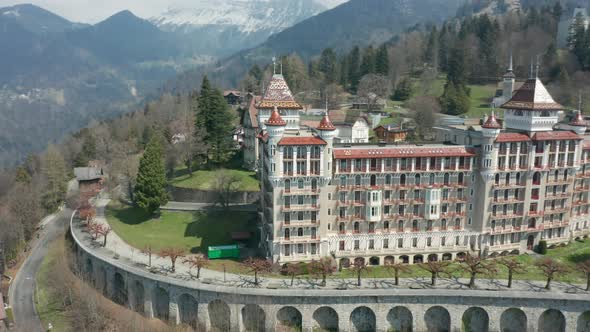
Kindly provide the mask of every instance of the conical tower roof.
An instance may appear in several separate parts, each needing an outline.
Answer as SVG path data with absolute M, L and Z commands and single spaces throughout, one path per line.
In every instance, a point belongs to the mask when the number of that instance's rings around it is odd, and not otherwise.
M 503 109 L 512 109 L 528 111 L 547 110 L 562 110 L 563 106 L 556 102 L 549 93 L 544 85 L 539 78 L 532 78 L 528 80 L 517 90 L 515 92 L 510 100 L 501 106 Z
M 490 115 L 482 126 L 482 128 L 491 129 L 501 129 L 502 127 L 497 120 L 496 116 L 495 115 L 493 111 L 491 115 Z
M 582 115 L 580 111 L 578 111 L 575 116 L 569 124 L 569 125 L 574 126 L 586 127 L 587 125 L 587 124 Z
M 318 127 L 316 128 L 319 130 L 323 130 L 328 131 L 335 130 L 336 128 L 331 121 L 329 117 L 327 111 L 324 116 L 320 122 Z
M 270 117 L 265 123 L 268 126 L 286 126 L 286 121 L 283 119 L 282 118 L 278 111 L 277 107 L 275 106 L 273 111 Z
M 258 103 L 257 108 L 270 108 L 277 107 L 283 109 L 302 109 L 301 105 L 295 101 L 294 97 L 287 83 L 284 78 L 282 74 L 274 74 L 270 81 L 268 86 L 263 95 L 262 100 Z

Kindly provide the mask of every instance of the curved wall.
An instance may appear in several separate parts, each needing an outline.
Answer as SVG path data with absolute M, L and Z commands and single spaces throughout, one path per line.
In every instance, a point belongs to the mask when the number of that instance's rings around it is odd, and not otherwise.
M 293 327 L 308 331 L 318 329 L 348 331 L 529 331 L 590 331 L 590 296 L 586 294 L 573 294 L 509 291 L 381 289 L 344 290 L 328 289 L 275 289 L 232 287 L 179 279 L 156 274 L 114 258 L 101 248 L 92 248 L 85 244 L 81 231 L 72 223 L 71 232 L 74 240 L 77 264 L 80 270 L 97 289 L 114 301 L 150 317 L 155 317 L 177 323 L 188 323 L 198 330 L 215 331 L 271 331 L 278 330 L 291 331 Z

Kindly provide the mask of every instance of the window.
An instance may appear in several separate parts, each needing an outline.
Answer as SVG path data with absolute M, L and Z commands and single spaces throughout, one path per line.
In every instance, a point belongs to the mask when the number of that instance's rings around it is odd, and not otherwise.
M 359 250 L 360 246 L 360 241 L 358 240 L 354 240 L 354 250 Z
M 429 237 L 427 239 L 427 247 L 430 247 L 432 244 L 432 239 L 433 238 Z
M 290 228 L 289 230 L 288 228 L 284 230 L 284 238 L 287 240 L 289 240 L 290 236 Z
M 369 244 L 368 249 L 372 250 L 373 248 L 374 250 L 374 241 L 372 238 L 370 241 L 369 239 Z
M 403 231 L 404 227 L 404 222 L 403 220 L 399 220 L 398 223 L 398 231 L 401 232 Z
M 311 255 L 316 255 L 317 253 L 317 247 L 316 243 L 311 243 Z
M 384 239 L 383 242 L 383 249 L 388 249 L 389 247 L 389 241 L 388 239 Z
M 441 238 L 441 246 L 445 246 L 446 244 L 446 237 L 444 236 L 442 237 Z
M 358 174 L 355 178 L 355 186 L 360 186 L 361 184 L 361 176 L 359 175 Z
M 290 245 L 288 244 L 284 246 L 284 255 L 286 256 L 290 256 L 291 251 L 290 249 Z
M 297 246 L 298 254 L 303 254 L 304 252 L 304 248 L 303 244 L 298 244 Z
M 398 248 L 403 248 L 403 240 L 404 239 L 400 238 L 398 240 Z
M 297 220 L 299 221 L 303 221 L 304 219 L 304 215 L 303 211 L 299 211 L 297 214 Z
M 340 251 L 344 251 L 345 249 L 345 241 L 339 241 L 339 249 Z
M 289 225 L 291 218 L 291 214 L 290 212 L 286 212 L 285 214 L 284 212 L 284 220 L 285 224 Z
M 417 247 L 418 240 L 417 238 L 413 238 L 412 241 L 412 247 L 415 248 Z
M 297 183 L 298 189 L 304 189 L 304 181 L 303 179 L 299 179 Z

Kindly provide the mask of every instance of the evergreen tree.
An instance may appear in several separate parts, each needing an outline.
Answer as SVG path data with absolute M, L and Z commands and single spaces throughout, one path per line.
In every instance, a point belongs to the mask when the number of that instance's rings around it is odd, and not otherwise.
M 161 205 L 165 205 L 168 201 L 168 195 L 166 191 L 166 174 L 163 155 L 160 138 L 154 135 L 147 145 L 143 155 L 140 160 L 135 189 L 134 194 L 135 203 L 142 209 L 151 214 L 158 210 Z
M 468 112 L 470 108 L 470 99 L 467 92 L 464 88 L 460 86 L 456 86 L 451 80 L 445 86 L 444 92 L 441 98 L 441 105 L 443 113 L 451 115 L 458 115 L 463 114 Z
M 467 69 L 465 49 L 460 45 L 456 45 L 451 51 L 451 52 L 448 64 L 447 78 L 448 82 L 452 82 L 456 87 L 464 87 L 467 83 Z
M 319 69 L 324 75 L 324 79 L 326 84 L 330 84 L 338 81 L 337 60 L 336 55 L 333 49 L 327 48 L 322 51 L 320 58 L 319 65 Z
M 563 13 L 563 8 L 558 0 L 557 2 L 556 0 L 555 4 L 552 9 L 552 15 L 556 22 L 559 22 Z
M 223 96 L 222 92 L 212 87 L 207 77 L 204 76 L 199 97 L 197 99 L 195 129 L 196 132 L 204 134 L 204 141 L 208 148 L 207 158 L 213 157 L 213 159 L 216 163 L 220 163 L 226 160 L 228 153 L 232 148 L 232 126 L 229 120 L 232 116 L 228 105 Z
M 432 66 L 436 67 L 437 63 L 437 59 L 438 39 L 438 33 L 435 25 L 430 31 L 428 39 L 424 53 L 424 62 Z
M 358 46 L 355 46 L 350 53 L 349 57 L 348 70 L 348 80 L 350 83 L 350 90 L 352 93 L 356 93 L 361 77 L 360 70 L 360 64 L 361 60 L 360 49 Z
M 409 99 L 410 99 L 412 92 L 412 84 L 411 80 L 407 77 L 404 77 L 400 82 L 396 88 L 392 97 L 393 100 L 401 101 L 405 101 Z
M 387 46 L 384 43 L 377 51 L 375 61 L 375 70 L 377 74 L 384 76 L 388 76 L 389 74 L 389 59 Z
M 42 173 L 45 179 L 45 186 L 43 191 L 42 200 L 44 206 L 48 212 L 53 212 L 64 202 L 67 188 L 66 169 L 66 164 L 63 156 L 59 150 L 54 145 L 50 145 L 47 150 L 42 163 Z
M 368 74 L 375 73 L 375 52 L 372 46 L 369 46 L 369 47 L 365 49 L 363 56 L 362 61 L 360 68 L 360 76 L 361 78 Z

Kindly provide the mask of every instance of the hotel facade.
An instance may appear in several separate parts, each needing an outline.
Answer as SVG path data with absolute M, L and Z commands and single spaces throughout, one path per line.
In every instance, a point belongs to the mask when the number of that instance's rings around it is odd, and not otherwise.
M 359 261 L 371 265 L 381 265 L 394 262 L 419 263 L 428 260 L 450 260 L 469 253 L 495 256 L 532 250 L 543 239 L 550 245 L 564 243 L 590 234 L 589 208 L 590 178 L 590 146 L 585 140 L 586 124 L 578 112 L 570 122 L 560 123 L 563 107 L 554 101 L 538 78 L 528 79 L 502 107 L 504 111 L 503 122 L 493 114 L 477 125 L 457 125 L 434 128 L 440 143 L 420 145 L 404 144 L 337 143 L 337 129 L 326 114 L 315 128 L 300 126 L 299 113 L 301 109 L 281 75 L 274 75 L 265 94 L 252 105 L 255 112 L 248 120 L 256 124 L 256 130 L 247 131 L 245 141 L 255 142 L 256 161 L 261 184 L 260 215 L 261 249 L 279 264 L 333 257 L 342 268 Z

